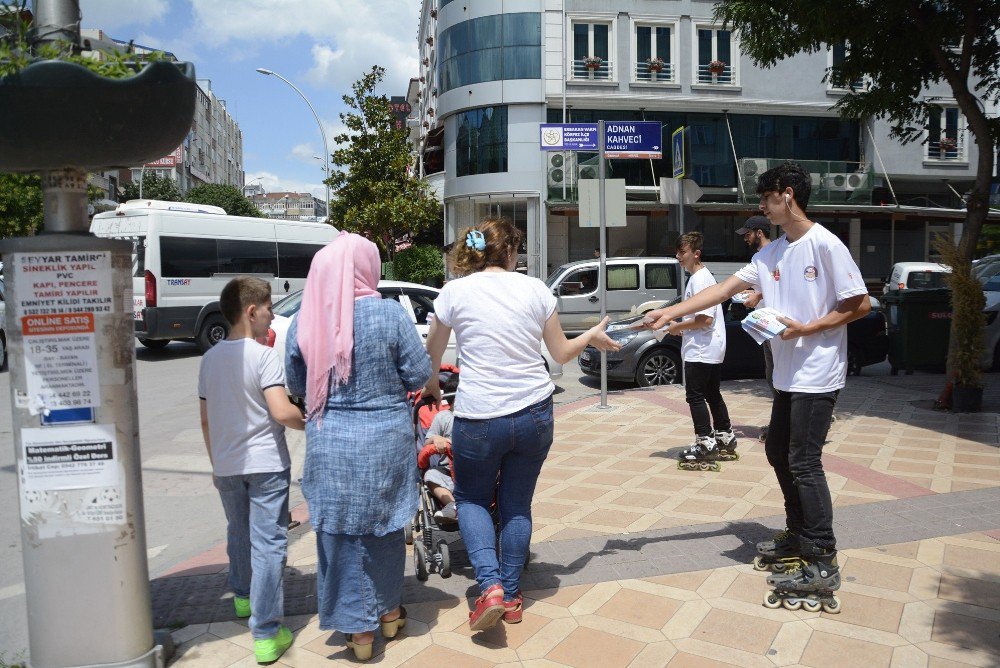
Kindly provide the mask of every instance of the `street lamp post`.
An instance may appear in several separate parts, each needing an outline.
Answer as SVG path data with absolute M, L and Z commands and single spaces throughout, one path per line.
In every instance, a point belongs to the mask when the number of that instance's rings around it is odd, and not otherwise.
M 319 127 L 323 143 L 324 151 L 325 169 L 326 177 L 328 180 L 330 173 L 330 168 L 329 164 L 330 152 L 324 127 L 318 115 L 313 106 L 303 92 L 290 81 L 274 71 L 264 68 L 256 68 L 257 72 L 267 76 L 274 76 L 286 83 L 303 99 L 312 113 Z M 329 183 L 325 183 L 326 206 L 327 214 L 327 220 L 329 223 L 330 207 L 330 188 Z

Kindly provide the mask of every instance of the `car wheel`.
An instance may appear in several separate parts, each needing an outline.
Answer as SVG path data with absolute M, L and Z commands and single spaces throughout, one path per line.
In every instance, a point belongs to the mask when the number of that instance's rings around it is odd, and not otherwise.
M 138 341 L 145 347 L 149 349 L 156 350 L 163 349 L 170 343 L 170 339 L 162 339 L 156 340 L 143 338 L 139 338 Z
M 197 343 L 202 352 L 206 352 L 216 344 L 227 337 L 229 332 L 229 326 L 227 322 L 221 314 L 213 314 L 206 318 L 197 336 Z
M 681 361 L 677 352 L 667 348 L 656 348 L 646 353 L 641 359 L 637 367 L 636 376 L 636 383 L 642 387 L 665 385 L 680 382 Z

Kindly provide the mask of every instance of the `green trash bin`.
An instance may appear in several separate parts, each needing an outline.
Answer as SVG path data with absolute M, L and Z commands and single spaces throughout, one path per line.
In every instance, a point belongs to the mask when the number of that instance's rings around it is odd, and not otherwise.
M 900 369 L 911 375 L 916 368 L 930 368 L 941 371 L 946 367 L 952 314 L 949 289 L 945 288 L 890 291 L 883 296 L 882 303 L 887 316 L 888 356 L 892 374 L 896 375 Z

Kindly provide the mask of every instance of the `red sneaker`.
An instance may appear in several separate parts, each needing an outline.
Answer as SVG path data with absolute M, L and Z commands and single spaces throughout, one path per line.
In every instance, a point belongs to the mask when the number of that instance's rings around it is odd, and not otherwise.
M 474 610 L 470 612 L 469 625 L 471 630 L 480 631 L 490 628 L 503 616 L 506 610 L 503 599 L 503 589 L 501 585 L 497 584 L 488 588 L 476 601 Z
M 503 600 L 504 609 L 503 622 L 511 624 L 516 624 L 522 622 L 522 610 L 523 598 L 520 591 L 513 600 Z

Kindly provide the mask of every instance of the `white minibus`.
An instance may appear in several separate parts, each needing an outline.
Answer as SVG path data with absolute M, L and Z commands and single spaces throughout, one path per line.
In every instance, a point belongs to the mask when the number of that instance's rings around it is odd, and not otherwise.
M 147 348 L 162 348 L 172 340 L 194 340 L 203 351 L 228 336 L 229 326 L 221 314 L 218 301 L 221 290 L 229 280 L 238 275 L 258 276 L 271 284 L 273 302 L 303 287 L 312 259 L 316 252 L 336 237 L 338 231 L 328 224 L 275 219 L 228 216 L 219 206 L 149 200 L 133 200 L 118 206 L 117 210 L 95 214 L 90 230 L 97 237 L 131 240 L 134 244 L 133 271 L 135 335 Z

